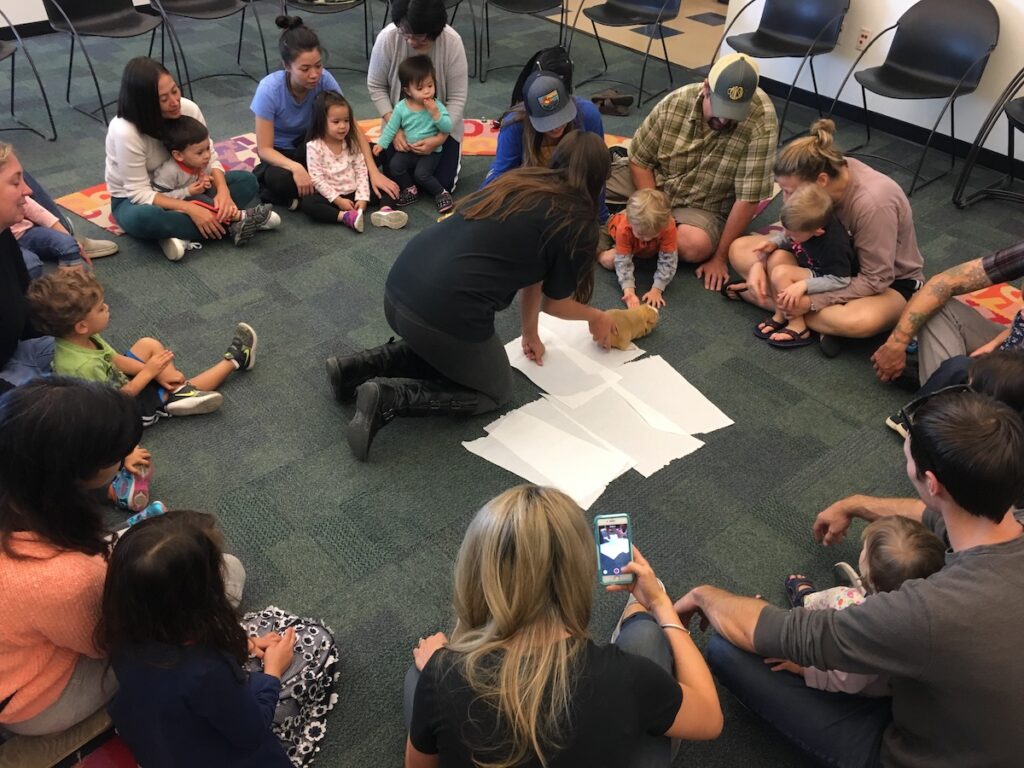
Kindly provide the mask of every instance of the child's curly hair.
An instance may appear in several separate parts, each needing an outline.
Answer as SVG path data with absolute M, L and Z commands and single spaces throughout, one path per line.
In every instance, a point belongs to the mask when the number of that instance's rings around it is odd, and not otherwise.
M 671 213 L 671 206 L 668 196 L 662 191 L 652 188 L 645 188 L 636 191 L 629 197 L 625 211 L 627 219 L 635 236 L 642 240 L 649 240 L 657 237 L 666 224 Z
M 35 280 L 30 284 L 27 292 L 33 323 L 39 332 L 57 337 L 66 337 L 74 332 L 74 328 L 104 297 L 103 288 L 91 273 L 80 270 L 58 270 Z

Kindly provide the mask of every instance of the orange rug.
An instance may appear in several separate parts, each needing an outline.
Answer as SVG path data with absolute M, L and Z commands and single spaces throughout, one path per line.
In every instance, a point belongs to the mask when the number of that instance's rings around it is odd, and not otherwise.
M 1010 284 L 1002 283 L 972 293 L 957 297 L 966 304 L 972 307 L 989 320 L 1007 326 L 1012 324 L 1015 315 L 1022 307 L 1022 300 L 1021 291 Z
M 124 234 L 111 215 L 110 198 L 105 183 L 101 183 L 56 199 L 60 206 L 116 235 Z M 248 133 L 214 143 L 217 153 L 226 170 L 252 170 L 258 161 L 254 133 Z M 462 147 L 463 156 L 495 156 L 498 131 L 492 120 L 466 119 L 464 141 Z M 359 120 L 359 125 L 372 142 L 379 136 L 381 119 Z M 630 138 L 608 134 L 604 138 L 609 147 L 627 145 Z

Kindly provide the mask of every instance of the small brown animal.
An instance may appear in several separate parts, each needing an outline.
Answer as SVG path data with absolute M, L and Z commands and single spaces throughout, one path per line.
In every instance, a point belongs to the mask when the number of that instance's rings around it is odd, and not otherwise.
M 659 313 L 657 309 L 647 304 L 628 309 L 612 309 L 607 311 L 613 317 L 616 329 L 616 333 L 612 335 L 611 345 L 617 349 L 624 350 L 628 349 L 633 340 L 648 335 L 658 323 Z

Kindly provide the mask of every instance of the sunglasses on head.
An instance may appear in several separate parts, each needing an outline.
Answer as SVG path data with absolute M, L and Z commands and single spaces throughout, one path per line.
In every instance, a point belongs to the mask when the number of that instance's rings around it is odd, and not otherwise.
M 929 394 L 917 398 L 909 403 L 900 410 L 900 418 L 906 426 L 908 437 L 913 437 L 913 428 L 916 415 L 925 403 L 941 395 L 953 394 L 973 391 L 969 384 L 957 384 L 941 388 Z M 918 466 L 918 471 L 922 472 L 926 469 L 933 469 L 935 465 L 934 460 L 927 448 L 921 444 L 916 444 L 916 448 L 927 461 L 928 467 Z

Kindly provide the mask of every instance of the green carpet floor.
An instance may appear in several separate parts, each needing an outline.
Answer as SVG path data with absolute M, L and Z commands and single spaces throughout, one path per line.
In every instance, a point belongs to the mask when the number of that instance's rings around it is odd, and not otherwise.
M 155 246 L 120 237 L 121 254 L 96 264 L 113 314 L 108 340 L 124 347 L 141 335 L 154 335 L 169 345 L 186 373 L 207 366 L 223 352 L 235 321 L 246 320 L 259 331 L 258 365 L 225 385 L 223 409 L 210 416 L 162 423 L 146 433 L 144 443 L 154 454 L 156 495 L 173 506 L 214 511 L 249 574 L 244 607 L 274 605 L 322 619 L 334 629 L 343 656 L 338 701 L 319 765 L 352 768 L 400 764 L 404 746 L 400 687 L 417 637 L 450 627 L 451 569 L 465 527 L 479 505 L 519 479 L 463 450 L 459 442 L 476 438 L 496 414 L 463 421 L 397 420 L 377 437 L 369 464 L 354 462 L 341 435 L 352 410 L 334 404 L 322 370 L 325 356 L 383 342 L 391 334 L 381 309 L 382 286 L 392 260 L 409 238 L 436 218 L 431 203 L 415 205 L 406 231 L 368 229 L 363 236 L 284 213 L 284 225 L 242 249 L 214 243 L 174 265 Z M 785 574 L 799 569 L 826 584 L 834 560 L 856 560 L 856 540 L 831 551 L 815 545 L 809 528 L 816 513 L 833 500 L 853 492 L 908 495 L 899 441 L 882 423 L 905 397 L 874 378 L 868 358 L 878 340 L 848 344 L 839 358 L 827 361 L 815 347 L 786 351 L 770 348 L 750 333 L 761 312 L 706 291 L 684 267 L 668 290 L 660 327 L 641 346 L 670 362 L 737 422 L 706 437 L 707 447 L 644 480 L 634 471 L 613 483 L 591 512 L 629 511 L 636 523 L 636 540 L 674 596 L 707 581 L 782 604 Z M 24 134 L 11 134 L 23 164 L 57 196 L 103 180 L 104 128 L 62 104 L 67 40 L 52 34 L 28 40 L 54 104 L 61 137 L 55 145 Z M 917 230 L 929 274 L 1024 237 L 1024 217 L 1010 204 L 984 203 L 964 212 L 951 206 L 949 179 L 914 195 Z M 800 756 L 723 691 L 727 727 L 718 742 L 682 746 L 676 766 L 802 766 Z M 197 83 L 194 92 L 216 139 L 252 130 L 250 80 L 226 76 Z M 178 22 L 193 76 L 233 70 L 237 19 L 216 23 Z M 521 63 L 534 49 L 556 42 L 556 28 L 545 21 L 494 13 L 493 64 Z M 359 12 L 314 19 L 334 65 L 364 67 Z M 115 98 L 121 69 L 130 57 L 145 52 L 145 38 L 122 41 L 89 40 L 106 98 Z M 497 117 L 506 105 L 518 67 L 492 73 L 485 85 L 472 80 L 467 117 Z M 592 634 L 602 641 L 611 630 L 624 600 L 595 591 Z M 363 74 L 336 72 L 359 117 L 372 116 Z M 599 69 L 595 41 L 581 35 L 573 48 L 579 79 Z M 478 188 L 490 159 L 465 157 L 458 194 Z M 607 45 L 612 71 L 639 77 L 639 55 Z M 27 118 L 40 122 L 45 115 L 33 99 L 27 69 L 19 69 L 19 99 Z M 612 273 L 599 274 L 594 304 L 615 307 L 619 293 Z M 96 97 L 79 57 L 71 100 L 84 106 Z M 886 157 L 906 156 L 917 148 L 881 134 L 874 147 Z M 537 388 L 517 374 L 512 408 L 537 398 Z M 606 118 L 606 131 L 629 135 L 641 117 Z M 244 59 L 251 72 L 263 65 L 250 27 Z M 498 330 L 506 340 L 518 335 L 515 310 L 499 317 Z M 259 3 L 273 56 L 272 3 Z M 861 127 L 842 127 L 839 140 L 848 146 L 859 142 Z M 807 124 L 812 113 L 795 107 L 788 130 Z M 455 26 L 469 40 L 469 15 L 462 12 Z M 654 65 L 648 79 L 660 87 L 665 72 Z M 679 69 L 676 83 L 693 82 L 699 75 Z M 94 226 L 81 222 L 80 232 L 102 237 Z M 777 202 L 759 222 L 777 219 Z

